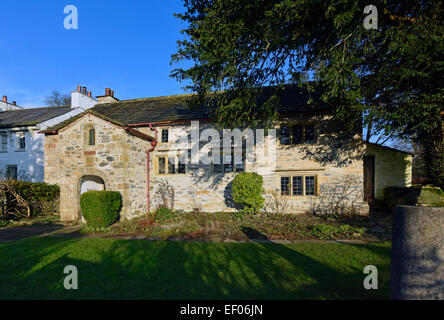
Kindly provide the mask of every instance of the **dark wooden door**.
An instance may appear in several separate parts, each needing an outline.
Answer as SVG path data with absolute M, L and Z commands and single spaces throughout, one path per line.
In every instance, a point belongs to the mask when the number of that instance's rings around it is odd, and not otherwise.
M 372 204 L 374 201 L 374 169 L 375 157 L 373 156 L 365 156 L 364 159 L 364 199 L 368 204 Z

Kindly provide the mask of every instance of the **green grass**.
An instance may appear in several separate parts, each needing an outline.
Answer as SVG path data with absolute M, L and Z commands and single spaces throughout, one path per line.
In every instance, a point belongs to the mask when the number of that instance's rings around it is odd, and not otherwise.
M 34 238 L 0 245 L 0 299 L 384 299 L 388 298 L 388 288 L 390 257 L 390 243 L 369 244 L 299 243 L 285 245 L 254 243 L 216 243 L 152 241 L 87 238 L 66 239 L 46 238 Z M 63 270 L 66 265 L 74 265 L 78 268 L 79 290 L 64 290 L 63 285 Z M 364 267 L 370 264 L 378 266 L 379 290 L 367 290 L 363 289 Z

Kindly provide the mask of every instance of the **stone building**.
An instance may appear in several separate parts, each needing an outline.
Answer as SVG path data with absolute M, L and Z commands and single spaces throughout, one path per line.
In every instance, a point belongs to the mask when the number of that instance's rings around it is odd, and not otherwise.
M 360 128 L 353 134 L 342 132 L 342 126 L 332 119 L 330 107 L 319 102 L 308 105 L 308 93 L 301 88 L 289 86 L 279 94 L 279 118 L 273 131 L 253 130 L 254 139 L 249 141 L 243 132 L 228 131 L 227 137 L 213 125 L 205 108 L 188 108 L 186 102 L 190 95 L 183 95 L 119 101 L 109 89 L 95 107 L 45 130 L 45 182 L 59 184 L 61 189 L 61 220 L 81 220 L 79 204 L 80 194 L 88 190 L 114 190 L 122 193 L 123 203 L 121 214 L 122 218 L 131 218 L 153 210 L 160 204 L 159 188 L 160 182 L 165 181 L 174 189 L 174 209 L 186 211 L 235 211 L 236 207 L 231 200 L 231 182 L 236 174 L 243 171 L 256 172 L 264 176 L 264 187 L 267 192 L 276 191 L 289 199 L 294 213 L 308 211 L 311 203 L 322 191 L 322 186 L 343 181 L 346 176 L 355 176 L 362 182 L 357 186 L 362 195 L 361 200 L 371 201 L 382 197 L 382 191 L 387 186 L 409 186 L 411 177 L 411 156 L 396 150 L 362 143 Z M 248 148 L 248 141 L 252 142 L 254 148 Z M 201 156 L 196 160 L 195 151 Z

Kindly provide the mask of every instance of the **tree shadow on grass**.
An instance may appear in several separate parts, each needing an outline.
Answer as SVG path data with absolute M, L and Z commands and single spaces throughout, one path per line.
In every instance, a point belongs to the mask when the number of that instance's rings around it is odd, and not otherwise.
M 306 253 L 316 247 L 304 248 L 295 250 L 287 246 L 274 243 L 230 243 L 158 242 L 131 240 L 83 239 L 61 240 L 57 239 L 38 239 L 43 242 L 38 250 L 33 250 L 30 242 L 25 248 L 15 247 L 16 251 L 21 251 L 23 258 L 17 260 L 12 267 L 6 268 L 0 279 L 10 279 L 0 296 L 4 299 L 24 298 L 39 299 L 349 299 L 386 298 L 388 291 L 376 293 L 364 289 L 362 283 L 364 276 L 359 268 L 341 267 L 312 258 Z M 67 265 L 76 265 L 79 276 L 79 290 L 64 290 L 63 285 L 63 268 Z M 4 255 L 8 250 L 0 246 L 0 254 Z M 350 245 L 342 245 L 344 250 Z M 375 248 L 369 247 L 369 253 Z

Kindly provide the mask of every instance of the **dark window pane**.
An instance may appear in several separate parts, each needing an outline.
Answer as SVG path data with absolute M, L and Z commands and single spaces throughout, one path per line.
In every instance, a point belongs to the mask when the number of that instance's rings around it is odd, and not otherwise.
M 95 131 L 92 127 L 89 131 L 89 137 L 88 144 L 91 145 L 95 145 Z
M 161 157 L 163 158 L 159 158 L 159 174 L 165 174 L 165 158 Z
M 309 144 L 314 143 L 315 141 L 315 137 L 314 126 L 312 125 L 306 125 L 305 128 L 305 142 Z
M 17 180 L 17 166 L 15 165 L 9 165 L 11 166 L 7 166 L 6 179 L 9 180 Z
M 305 194 L 308 195 L 315 195 L 315 177 L 313 176 L 306 176 L 305 179 Z
M 176 173 L 175 164 L 175 158 L 171 157 L 172 158 L 168 158 L 168 173 L 170 174 L 174 174 Z
M 180 156 L 182 157 L 179 157 L 178 162 L 178 167 L 177 172 L 180 174 L 186 173 L 186 158 L 184 156 Z
M 164 143 L 168 142 L 169 138 L 169 133 L 168 129 L 162 129 L 161 136 L 161 141 Z
M 290 195 L 290 177 L 281 177 L 281 194 L 284 195 Z
M 302 125 L 296 125 L 294 126 L 293 127 L 293 144 L 301 144 L 303 142 L 302 135 Z
M 286 145 L 290 144 L 290 128 L 288 126 L 285 126 L 281 127 L 281 143 L 282 145 Z
M 293 194 L 294 196 L 301 195 L 303 194 L 302 186 L 303 188 L 302 181 L 302 176 L 294 176 L 293 179 Z

